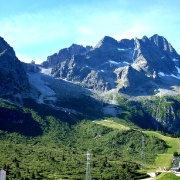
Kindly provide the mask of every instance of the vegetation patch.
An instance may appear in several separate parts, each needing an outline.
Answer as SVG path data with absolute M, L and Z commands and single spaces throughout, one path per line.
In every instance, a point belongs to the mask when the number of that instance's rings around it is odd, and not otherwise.
M 146 164 L 146 168 L 154 169 L 154 170 L 160 167 L 164 168 L 165 166 L 167 169 L 171 168 L 172 164 L 173 155 L 175 152 L 179 152 L 180 148 L 179 150 L 180 141 L 178 138 L 174 138 L 160 134 L 159 132 L 151 131 L 142 131 L 142 132 L 150 137 L 155 137 L 163 140 L 166 145 L 167 149 L 166 150 L 163 154 L 157 154 L 154 164 Z M 141 131 L 141 129 L 137 129 L 137 127 L 132 126 L 132 122 L 128 127 L 128 122 L 126 122 L 126 125 L 120 124 L 121 122 L 125 124 L 125 122 L 122 120 L 118 120 L 114 118 L 107 119 L 109 120 L 96 121 L 96 123 L 112 128 L 121 130 L 121 131 L 130 129 L 130 126 L 138 131 Z M 148 156 L 148 155 L 146 151 L 147 147 L 144 149 L 146 156 L 147 158 Z M 114 120 L 118 121 L 119 123 L 114 122 Z M 146 137 L 146 141 L 148 141 L 147 139 Z
M 166 173 L 163 173 L 156 177 L 155 180 L 180 180 L 180 177 L 179 177 L 174 174 L 169 172 L 164 172 Z
M 157 137 L 165 141 L 167 145 L 167 150 L 166 152 L 162 154 L 158 154 L 158 155 L 155 162 L 156 167 L 165 167 L 169 169 L 171 167 L 172 163 L 173 156 L 174 152 L 179 152 L 180 148 L 179 150 L 180 140 L 178 138 L 174 138 L 166 136 L 163 135 L 157 132 L 151 131 L 144 131 L 142 132 L 150 136 Z
M 80 180 L 85 178 L 86 168 L 86 154 L 88 150 L 91 154 L 91 175 L 93 180 L 110 180 L 123 178 L 124 180 L 144 178 L 148 176 L 144 173 L 139 172 L 141 165 L 141 139 L 142 133 L 133 129 L 127 127 L 125 122 L 120 128 L 121 130 L 100 125 L 88 120 L 84 120 L 74 123 L 67 118 L 63 112 L 50 111 L 50 108 L 43 105 L 38 106 L 34 103 L 30 102 L 29 105 L 31 108 L 25 108 L 16 106 L 7 102 L 1 102 L 1 108 L 5 108 L 8 110 L 13 110 L 10 118 L 17 117 L 17 114 L 28 114 L 32 121 L 29 121 L 29 128 L 31 128 L 31 123 L 35 122 L 39 124 L 39 129 L 32 129 L 30 130 L 36 134 L 28 135 L 22 133 L 24 127 L 22 126 L 11 131 L 2 129 L 5 119 L 1 119 L 0 134 L 0 167 L 4 168 L 7 172 L 7 180 L 30 180 L 34 179 L 43 180 L 54 180 L 65 179 Z M 153 164 L 156 155 L 166 151 L 166 144 L 161 140 L 155 137 L 145 136 L 146 140 L 147 164 Z
M 131 129 L 127 126 L 117 123 L 112 120 L 106 119 L 108 120 L 104 120 L 96 121 L 97 124 L 101 124 L 101 125 L 116 129 L 123 130 L 129 130 Z

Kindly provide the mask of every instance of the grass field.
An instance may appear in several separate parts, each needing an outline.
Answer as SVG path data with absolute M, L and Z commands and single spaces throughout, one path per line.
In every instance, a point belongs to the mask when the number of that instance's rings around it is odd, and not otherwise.
M 163 135 L 158 132 L 152 131 L 144 131 L 142 132 L 149 136 L 154 136 L 161 139 L 165 141 L 168 147 L 166 152 L 162 154 L 158 154 L 157 159 L 156 157 L 155 164 L 153 166 L 149 166 L 153 169 L 156 169 L 160 167 L 164 168 L 165 166 L 168 170 L 171 166 L 172 158 L 173 158 L 173 154 L 175 151 L 180 152 L 180 139 L 178 138 L 174 138 L 166 136 Z M 128 125 L 124 125 L 117 123 L 112 120 L 102 120 L 100 121 L 94 121 L 98 124 L 102 124 L 101 125 L 116 129 L 123 130 L 127 130 L 131 129 Z
M 165 172 L 161 174 L 154 179 L 157 180 L 180 180 L 180 177 L 179 177 L 172 173 L 166 172 Z
M 157 132 L 151 131 L 142 131 L 146 134 L 150 136 L 154 136 L 159 138 L 165 141 L 168 147 L 167 150 L 167 152 L 163 154 L 158 154 L 158 155 L 155 162 L 156 167 L 164 167 L 169 168 L 171 167 L 172 157 L 173 159 L 173 154 L 175 151 L 179 152 L 180 144 L 180 140 L 178 138 L 174 138 L 166 136 L 163 135 Z
M 99 121 L 96 121 L 97 124 L 101 124 L 101 125 L 116 129 L 123 130 L 129 130 L 130 128 L 130 127 L 117 123 L 112 120 L 103 120 Z

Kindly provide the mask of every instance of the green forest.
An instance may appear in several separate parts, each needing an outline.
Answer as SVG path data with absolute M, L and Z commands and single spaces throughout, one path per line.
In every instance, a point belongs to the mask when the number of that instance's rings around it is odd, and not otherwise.
M 76 116 L 76 117 L 60 111 L 53 110 L 49 107 L 44 105 L 38 105 L 27 100 L 27 101 L 24 107 L 17 106 L 9 102 L 1 100 L 0 103 L 0 120 L 1 124 L 0 129 L 0 167 L 6 170 L 7 174 L 7 180 L 29 180 L 33 179 L 40 180 L 63 180 L 68 179 L 77 180 L 81 180 L 85 179 L 86 171 L 86 155 L 87 151 L 91 153 L 90 160 L 90 166 L 91 176 L 93 180 L 110 180 L 121 179 L 125 180 L 134 179 L 141 179 L 149 176 L 142 170 L 153 164 L 154 165 L 157 154 L 160 154 L 166 152 L 167 148 L 166 142 L 154 136 L 150 136 L 143 134 L 142 129 L 133 123 L 127 120 L 127 113 L 123 115 L 124 119 L 121 117 L 113 119 L 115 122 L 123 124 L 129 127 L 128 129 L 116 129 L 104 126 L 86 118 Z M 142 162 L 142 135 L 144 139 L 144 143 L 145 160 Z M 111 118 L 106 118 L 112 120 Z

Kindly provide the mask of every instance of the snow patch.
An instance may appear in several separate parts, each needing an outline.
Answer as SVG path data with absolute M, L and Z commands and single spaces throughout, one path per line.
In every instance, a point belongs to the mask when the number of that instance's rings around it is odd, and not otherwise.
M 101 72 L 106 72 L 103 70 L 101 70 Z
M 162 72 L 157 73 L 161 76 L 167 76 Z
M 43 74 L 47 75 L 51 75 L 52 68 L 48 68 L 48 69 L 40 67 L 41 71 L 39 71 Z
M 120 63 L 115 61 L 109 60 L 110 63 L 114 64 L 118 64 Z
M 109 60 L 109 63 L 114 64 L 120 67 L 123 67 L 128 65 L 132 63 L 130 63 L 125 61 L 121 62 L 117 62 L 115 61 Z
M 180 76 L 176 76 L 172 74 L 169 76 L 176 78 L 176 79 L 180 79 Z
M 52 101 L 56 101 L 56 96 L 55 98 L 56 93 L 50 88 L 46 85 L 49 85 L 43 81 L 42 78 L 44 76 L 42 72 L 47 73 L 49 72 L 47 71 L 41 71 L 41 73 L 39 73 L 29 74 L 29 80 L 30 84 L 36 88 L 40 93 L 40 94 L 37 100 L 38 103 L 43 104 L 45 100 Z
M 132 38 L 134 39 L 134 47 L 132 55 L 132 62 L 134 62 L 135 58 L 136 51 L 137 47 L 136 38 Z
M 180 68 L 179 68 L 175 66 L 179 74 L 180 74 Z
M 125 51 L 125 49 L 121 48 L 116 48 L 120 51 Z
M 129 62 L 123 61 L 123 63 L 127 64 L 131 64 Z
M 164 56 L 162 57 L 160 58 L 163 59 L 166 57 Z
M 180 75 L 177 76 L 173 74 L 169 75 L 162 73 L 164 72 L 161 72 L 157 73 L 161 76 L 164 76 L 169 77 L 167 76 L 172 77 L 178 79 L 180 79 Z M 180 71 L 180 69 L 176 67 L 178 70 L 178 74 Z
M 173 61 L 177 61 L 179 60 L 174 58 Z

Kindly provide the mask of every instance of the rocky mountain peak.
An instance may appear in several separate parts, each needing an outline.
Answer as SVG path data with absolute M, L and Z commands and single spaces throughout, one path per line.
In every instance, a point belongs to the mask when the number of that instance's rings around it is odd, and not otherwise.
M 69 52 L 71 56 L 74 55 L 78 54 L 82 54 L 86 52 L 86 47 L 81 46 L 83 45 L 72 44 L 69 48 L 65 48 L 65 50 L 69 51 Z M 59 55 L 63 52 L 60 50 L 58 54 Z
M 113 46 L 111 45 L 116 46 L 118 45 L 118 41 L 111 37 L 107 36 L 106 36 L 104 37 L 103 37 L 95 47 L 95 48 L 99 48 L 105 45 L 105 46 L 109 45 Z
M 12 47 L 1 37 L 0 38 L 0 54 L 5 53 L 3 52 L 7 51 L 6 54 L 8 52 L 9 55 L 15 56 L 15 53 Z
M 47 67 L 53 67 L 59 63 L 60 63 L 65 60 L 68 59 L 70 59 L 72 56 L 80 54 L 80 55 L 85 54 L 91 50 L 93 48 L 90 46 L 83 47 L 82 45 L 73 44 L 68 48 L 64 48 L 59 51 L 59 52 L 47 57 L 47 60 L 42 63 L 42 66 Z
M 118 42 L 120 48 L 129 49 L 133 47 L 134 47 L 134 39 L 128 40 L 130 39 L 123 39 L 119 41 Z
M 150 38 L 151 42 L 152 42 L 158 47 L 164 51 L 171 52 L 175 51 L 173 47 L 171 45 L 167 40 L 167 39 L 162 36 L 160 36 L 157 34 L 156 34 L 151 37 Z
M 144 41 L 148 41 L 149 40 L 147 36 L 143 36 L 142 39 Z
M 5 38 L 0 37 L 0 52 L 3 52 L 4 50 L 9 48 L 9 47 L 8 43 L 3 39 Z

